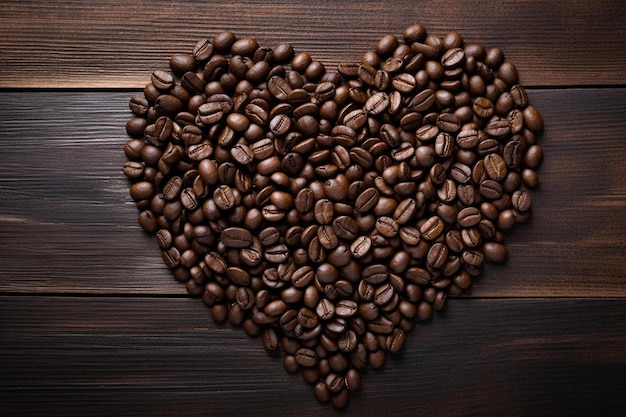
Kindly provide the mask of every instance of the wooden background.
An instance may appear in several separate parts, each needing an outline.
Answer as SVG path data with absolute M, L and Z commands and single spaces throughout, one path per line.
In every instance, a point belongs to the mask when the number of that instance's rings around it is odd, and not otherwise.
M 620 416 L 626 414 L 626 120 L 626 7 L 622 0 L 588 1 L 342 1 L 309 0 L 232 2 L 120 1 L 5 1 L 0 2 L 0 416 L 223 416 L 227 415 L 372 416 Z M 284 372 L 279 358 L 268 356 L 258 341 L 227 325 L 215 326 L 202 302 L 187 297 L 184 288 L 171 278 L 152 239 L 141 232 L 121 169 L 129 98 L 142 90 L 154 69 L 165 68 L 172 52 L 190 52 L 197 40 L 227 29 L 270 45 L 286 40 L 331 67 L 339 61 L 357 59 L 385 33 L 401 34 L 403 27 L 418 22 L 437 35 L 458 30 L 467 41 L 500 47 L 517 66 L 532 103 L 541 110 L 545 121 L 540 189 L 533 193 L 535 215 L 531 223 L 517 228 L 507 239 L 511 254 L 505 265 L 490 266 L 468 295 L 449 300 L 447 310 L 408 335 L 406 347 L 381 370 L 364 372 L 362 389 L 342 414 L 318 403 L 298 376 Z

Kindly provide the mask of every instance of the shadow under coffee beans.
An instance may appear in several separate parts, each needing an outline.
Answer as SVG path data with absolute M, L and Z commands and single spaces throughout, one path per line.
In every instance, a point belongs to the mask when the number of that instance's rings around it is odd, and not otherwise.
M 360 369 L 384 367 L 388 353 L 401 351 L 406 333 L 444 307 L 447 296 L 462 294 L 480 274 L 485 261 L 502 262 L 507 256 L 503 232 L 531 217 L 531 189 L 538 185 L 537 169 L 543 157 L 536 138 L 543 128 L 542 117 L 519 84 L 517 70 L 499 48 L 465 42 L 457 32 L 438 37 L 418 24 L 405 28 L 401 37 L 386 34 L 359 60 L 339 64 L 333 72 L 305 52 L 296 52 L 287 42 L 268 48 L 250 37 L 238 38 L 229 31 L 199 41 L 191 52 L 172 55 L 168 70 L 155 70 L 142 96 L 132 97 L 128 106 L 135 115 L 128 121 L 124 173 L 131 181 L 130 194 L 139 209 L 139 223 L 146 232 L 155 234 L 165 264 L 192 295 L 200 297 L 216 322 L 228 322 L 261 339 L 266 350 L 281 352 L 286 371 L 300 373 L 318 400 L 342 409 L 361 384 Z

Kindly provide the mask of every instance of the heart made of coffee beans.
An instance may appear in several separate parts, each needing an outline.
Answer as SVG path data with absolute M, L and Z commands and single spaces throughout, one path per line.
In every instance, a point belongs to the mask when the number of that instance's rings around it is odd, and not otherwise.
M 215 321 L 241 326 L 249 336 L 259 336 L 266 350 L 282 354 L 285 370 L 300 373 L 318 400 L 342 409 L 361 384 L 360 371 L 365 367 L 382 368 L 389 353 L 399 352 L 417 320 L 425 321 L 444 306 L 447 296 L 462 294 L 480 274 L 484 261 L 501 262 L 507 256 L 503 232 L 530 218 L 531 197 L 528 190 L 538 185 L 537 169 L 543 154 L 536 140 L 544 121 L 518 82 L 517 70 L 499 48 L 466 43 L 457 32 L 437 37 L 418 24 L 407 27 L 401 36 L 385 35 L 358 61 L 340 63 L 334 72 L 286 42 L 267 48 L 251 37 L 239 38 L 229 31 L 198 42 L 192 52 L 172 55 L 168 70 L 155 70 L 142 96 L 130 99 L 131 118 L 125 126 L 130 137 L 124 149 L 129 160 L 122 170 L 131 181 L 130 194 L 140 211 L 139 222 L 144 231 L 155 235 L 165 264 L 193 296 L 200 296 Z

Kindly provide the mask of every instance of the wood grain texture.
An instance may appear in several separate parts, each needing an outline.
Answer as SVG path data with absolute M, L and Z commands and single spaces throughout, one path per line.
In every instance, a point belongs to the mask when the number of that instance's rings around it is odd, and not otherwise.
M 128 194 L 128 182 L 121 172 L 125 157 L 122 150 L 126 137 L 124 126 L 129 114 L 126 101 L 137 92 L 88 93 L 84 92 L 0 92 L 0 145 L 3 155 L 0 166 L 0 252 L 1 292 L 88 293 L 143 293 L 184 294 L 184 288 L 173 280 L 164 266 L 154 240 L 141 232 L 137 222 L 137 212 Z M 626 146 L 621 133 L 626 131 L 626 89 L 579 90 L 530 90 L 530 99 L 542 112 L 546 121 L 546 134 L 540 139 L 546 157 L 540 171 L 542 185 L 533 195 L 534 217 L 530 224 L 518 226 L 507 237 L 511 257 L 502 265 L 489 265 L 471 293 L 476 297 L 565 296 L 571 297 L 626 296 L 626 178 L 626 166 L 623 162 Z
M 0 408 L 5 416 L 28 416 L 44 410 L 46 416 L 170 416 L 281 415 L 324 416 L 337 414 L 330 407 L 317 404 L 301 377 L 283 372 L 280 358 L 267 355 L 258 339 L 252 339 L 228 325 L 213 325 L 203 306 L 190 300 L 142 298 L 24 297 L 0 297 L 0 353 Z M 531 299 L 523 300 L 452 300 L 444 313 L 435 317 L 432 322 L 417 327 L 408 337 L 405 349 L 378 371 L 368 370 L 363 374 L 363 390 L 355 396 L 348 409 L 338 415 L 353 416 L 454 416 L 469 415 L 492 416 L 618 416 L 626 405 L 622 394 L 626 388 L 626 312 L 622 302 L 590 299 Z
M 626 4 L 619 0 L 585 1 L 507 1 L 455 2 L 437 0 L 425 1 L 351 1 L 341 2 L 290 0 L 233 2 L 225 0 L 189 3 L 177 1 L 101 1 L 97 2 L 67 1 L 20 1 L 0 1 L 0 66 L 3 72 L 0 87 L 81 87 L 134 88 L 143 87 L 150 72 L 165 66 L 171 53 L 190 51 L 200 37 L 210 37 L 222 30 L 231 30 L 240 36 L 253 36 L 263 43 L 271 46 L 287 40 L 299 51 L 306 51 L 331 67 L 344 60 L 357 60 L 385 33 L 401 34 L 403 28 L 414 23 L 422 23 L 433 33 L 442 36 L 451 31 L 459 31 L 467 41 L 502 47 L 510 60 L 518 65 L 524 85 L 596 85 L 623 84 L 626 77 L 626 47 Z
M 441 0 L 403 1 L 193 1 L 5 1 L 0 2 L 0 315 L 0 417 L 49 416 L 371 416 L 623 416 L 626 405 L 626 279 L 626 83 L 626 2 L 615 0 L 445 2 Z M 141 93 L 153 70 L 165 68 L 172 53 L 191 51 L 197 40 L 227 29 L 270 46 L 286 40 L 332 68 L 340 61 L 359 59 L 385 33 L 399 34 L 405 26 L 418 22 L 438 36 L 457 30 L 467 41 L 502 47 L 508 60 L 516 64 L 532 101 L 544 115 L 546 133 L 540 140 L 546 157 L 540 169 L 541 187 L 533 193 L 534 218 L 506 236 L 510 256 L 503 265 L 489 265 L 467 296 L 449 299 L 446 310 L 408 334 L 405 349 L 379 371 L 367 370 L 363 376 L 363 387 L 344 413 L 318 403 L 300 377 L 284 372 L 280 358 L 266 354 L 259 341 L 228 325 L 215 325 L 201 301 L 187 297 L 183 286 L 173 280 L 163 263 L 153 238 L 142 232 L 121 171 L 129 97 Z

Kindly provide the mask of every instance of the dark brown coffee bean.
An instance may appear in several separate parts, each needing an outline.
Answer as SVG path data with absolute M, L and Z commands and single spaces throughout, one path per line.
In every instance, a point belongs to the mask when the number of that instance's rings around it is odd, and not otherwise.
M 414 111 L 419 112 L 424 112 L 430 109 L 434 105 L 435 101 L 435 92 L 431 89 L 425 89 L 414 96 L 408 103 L 408 107 Z
M 371 331 L 378 334 L 383 334 L 383 335 L 392 333 L 395 327 L 392 321 L 382 316 L 381 316 L 376 319 L 368 322 L 366 327 Z
M 482 242 L 480 231 L 476 228 L 466 228 L 461 230 L 461 237 L 464 244 L 468 247 L 473 248 L 478 246 Z
M 531 196 L 527 191 L 519 190 L 514 192 L 511 198 L 512 205 L 517 211 L 521 212 L 525 212 L 529 210 L 531 206 Z
M 462 48 L 456 47 L 457 48 L 452 48 L 446 51 L 441 58 L 441 62 L 444 68 L 448 69 L 455 68 L 462 65 L 465 59 L 465 52 Z
M 266 248 L 264 252 L 265 259 L 270 262 L 277 263 L 281 263 L 287 260 L 289 255 L 289 251 L 286 245 L 282 244 L 279 244 Z
M 537 133 L 543 131 L 543 119 L 541 115 L 537 109 L 533 105 L 528 105 L 523 111 L 523 115 L 525 126 L 533 132 Z
M 372 246 L 372 240 L 367 236 L 359 236 L 354 240 L 350 246 L 350 250 L 353 256 L 358 259 L 365 257 L 370 251 Z
M 174 78 L 172 74 L 166 71 L 161 70 L 157 70 L 152 73 L 151 79 L 152 83 L 157 89 L 162 90 L 167 90 L 171 88 L 174 84 Z
M 493 153 L 488 155 L 484 158 L 484 165 L 485 171 L 489 178 L 497 181 L 501 181 L 506 177 L 507 173 L 507 166 L 505 160 L 498 154 Z
M 428 265 L 433 268 L 441 268 L 445 263 L 448 257 L 448 247 L 441 243 L 436 243 L 428 250 L 427 261 Z
M 221 234 L 221 240 L 226 246 L 234 248 L 244 248 L 249 246 L 252 242 L 252 235 L 249 230 L 237 227 L 229 227 L 231 228 L 224 229 Z
M 454 114 L 450 113 L 441 113 L 438 117 L 436 123 L 440 131 L 452 134 L 458 132 L 461 126 L 461 122 Z
M 330 300 L 326 299 L 322 299 L 319 303 L 316 308 L 316 312 L 321 320 L 327 320 L 332 318 L 335 314 L 335 306 Z
M 404 94 L 408 94 L 414 91 L 417 85 L 417 82 L 414 76 L 408 73 L 401 73 L 395 76 L 394 76 L 391 82 L 392 87 L 396 90 Z
M 355 200 L 355 209 L 362 213 L 369 211 L 374 208 L 378 202 L 379 198 L 379 192 L 376 188 L 370 187 L 362 192 Z
M 421 236 L 428 240 L 435 240 L 443 231 L 444 227 L 444 223 L 439 216 L 432 216 L 423 223 L 419 230 Z
M 386 216 L 380 216 L 376 221 L 376 230 L 382 235 L 386 237 L 392 237 L 397 235 L 399 230 L 399 226 L 397 222 L 393 218 Z
M 299 324 L 306 328 L 315 328 L 319 323 L 317 314 L 313 311 L 307 308 L 303 307 L 299 311 L 297 315 L 297 320 Z
M 440 131 L 437 125 L 430 124 L 426 124 L 417 129 L 416 134 L 417 139 L 423 142 L 428 142 L 436 138 Z
M 329 225 L 324 225 L 320 227 L 319 226 L 317 235 L 319 243 L 323 248 L 327 250 L 331 250 L 337 247 L 339 242 L 338 238 L 334 231 L 333 227 Z
M 510 122 L 506 119 L 502 119 L 496 118 L 489 121 L 487 125 L 484 129 L 485 133 L 495 138 L 502 138 L 510 135 L 511 131 L 511 127 Z
M 489 138 L 480 141 L 477 147 L 476 151 L 479 156 L 485 156 L 489 154 L 496 153 L 500 153 L 500 143 L 495 139 Z
M 472 227 L 478 224 L 482 218 L 481 214 L 479 209 L 475 207 L 466 207 L 458 212 L 457 221 L 459 225 L 465 228 Z
M 301 348 L 296 351 L 295 356 L 296 361 L 300 366 L 309 367 L 315 366 L 317 362 L 317 356 L 314 350 L 306 348 Z
M 279 114 L 270 120 L 269 125 L 271 132 L 277 136 L 281 136 L 287 133 L 291 127 L 291 118 L 284 114 Z
M 391 301 L 395 293 L 394 289 L 390 283 L 386 283 L 378 287 L 375 291 L 373 300 L 375 304 L 379 306 L 383 306 Z
M 326 199 L 320 199 L 315 203 L 314 210 L 315 218 L 317 222 L 323 225 L 329 224 L 333 221 L 334 215 L 334 205 L 330 200 Z
M 213 195 L 213 200 L 219 209 L 223 210 L 227 210 L 235 206 L 237 202 L 233 189 L 226 185 L 220 185 L 215 191 Z
M 502 194 L 502 188 L 501 184 L 494 180 L 486 179 L 488 180 L 484 180 L 480 183 L 479 190 L 480 194 L 484 197 L 488 199 L 494 200 L 499 198 Z
M 482 252 L 478 250 L 465 250 L 462 254 L 462 258 L 465 263 L 472 266 L 481 266 L 484 260 L 484 256 Z
M 368 115 L 375 116 L 381 114 L 387 110 L 390 104 L 390 100 L 388 95 L 383 92 L 377 92 L 370 97 L 365 103 L 364 108 Z
M 405 332 L 401 329 L 397 328 L 392 331 L 392 333 L 386 337 L 386 347 L 389 352 L 396 353 L 400 351 L 404 345 L 406 337 Z
M 476 130 L 472 129 L 464 129 L 459 132 L 456 137 L 456 142 L 458 146 L 464 149 L 471 149 L 477 146 L 480 140 L 479 134 Z
M 373 264 L 375 265 L 370 265 L 364 268 L 362 274 L 363 280 L 369 284 L 376 285 L 386 281 L 389 275 L 387 267 L 382 264 Z
M 130 187 L 130 194 L 132 198 L 136 201 L 146 200 L 152 198 L 155 192 L 155 187 L 151 182 L 145 181 L 141 181 L 134 184 Z
M 482 247 L 482 251 L 484 255 L 485 260 L 492 262 L 497 263 L 501 262 L 505 260 L 507 256 L 507 252 L 506 248 L 503 244 L 495 242 L 485 242 Z
M 148 100 L 144 97 L 140 96 L 135 96 L 130 99 L 129 103 L 129 107 L 131 111 L 135 114 L 139 116 L 145 116 L 149 108 L 149 104 Z M 146 119 L 140 118 L 140 120 L 144 125 L 145 128 L 145 120 Z M 139 134 L 142 132 L 136 132 Z M 134 134 L 130 136 L 135 136 Z M 129 120 L 135 120 L 134 119 Z
M 356 302 L 351 300 L 339 300 L 335 305 L 335 312 L 336 316 L 344 318 L 352 317 L 356 314 L 358 307 Z

